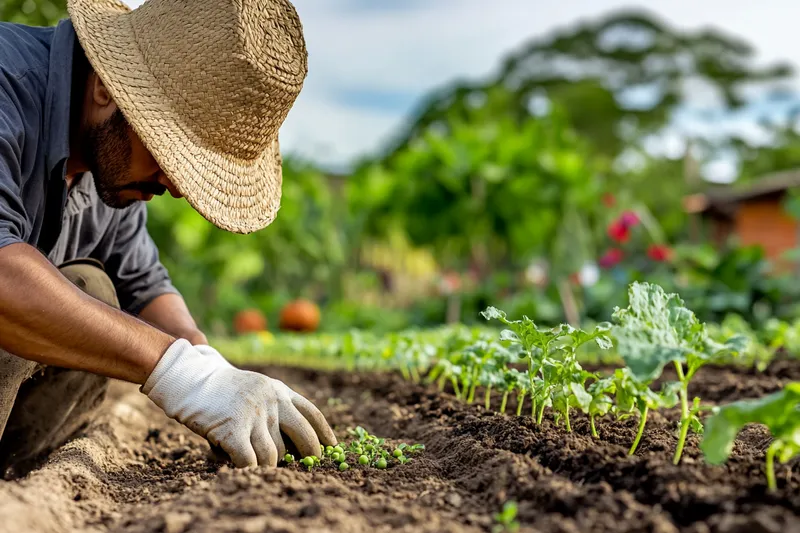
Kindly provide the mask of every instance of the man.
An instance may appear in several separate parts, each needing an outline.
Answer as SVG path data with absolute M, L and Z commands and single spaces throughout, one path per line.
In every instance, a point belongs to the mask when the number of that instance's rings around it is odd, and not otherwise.
M 104 394 L 108 377 L 132 382 L 166 413 L 226 452 L 236 466 L 275 465 L 285 452 L 285 434 L 303 455 L 318 455 L 320 444 L 337 444 L 333 432 L 316 406 L 277 380 L 235 368 L 207 343 L 169 278 L 146 231 L 146 201 L 167 191 L 186 200 L 204 217 L 221 228 L 242 234 L 266 227 L 277 214 L 282 176 L 277 133 L 302 86 L 307 70 L 307 55 L 300 22 L 289 0 L 151 0 L 133 12 L 118 0 L 69 0 L 70 18 L 49 29 L 0 23 L 0 436 L 0 467 L 14 471 L 67 440 L 86 422 Z

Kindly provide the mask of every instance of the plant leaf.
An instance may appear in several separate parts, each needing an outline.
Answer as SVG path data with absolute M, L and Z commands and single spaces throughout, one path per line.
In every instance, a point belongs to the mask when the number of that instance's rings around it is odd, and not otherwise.
M 592 396 L 586 390 L 582 384 L 572 382 L 574 383 L 570 383 L 570 388 L 575 400 L 577 406 L 584 412 L 588 413 L 590 406 L 592 402 Z
M 759 423 L 768 427 L 775 439 L 792 443 L 793 449 L 792 455 L 800 450 L 800 382 L 794 382 L 786 385 L 782 390 L 757 399 L 737 401 L 714 409 L 714 413 L 706 420 L 704 436 L 700 446 L 708 462 L 712 464 L 720 464 L 726 461 L 730 454 L 737 434 L 744 425 L 750 423 Z M 785 457 L 788 461 L 791 455 Z
M 616 309 L 612 315 L 616 325 L 613 329 L 619 352 L 637 380 L 648 383 L 657 378 L 666 364 L 673 361 L 684 362 L 689 354 L 695 352 L 700 340 L 706 336 L 703 327 L 677 294 L 666 294 L 660 286 L 654 284 L 634 282 L 629 287 L 629 307 L 625 309 Z

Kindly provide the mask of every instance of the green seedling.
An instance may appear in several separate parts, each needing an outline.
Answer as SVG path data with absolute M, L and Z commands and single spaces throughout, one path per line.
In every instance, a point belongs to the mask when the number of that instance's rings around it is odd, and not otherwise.
M 633 374 L 629 368 L 616 369 L 613 379 L 616 404 L 613 408 L 620 420 L 628 417 L 634 411 L 638 411 L 639 417 L 639 424 L 636 436 L 629 451 L 629 456 L 634 454 L 641 440 L 650 410 L 675 407 L 679 400 L 678 394 L 681 384 L 676 382 L 668 383 L 663 386 L 661 393 L 652 390 L 649 383 L 639 381 Z
M 305 466 L 306 466 L 310 472 L 315 466 L 319 466 L 321 463 L 318 457 L 314 456 L 308 456 L 303 458 L 300 462 Z
M 757 423 L 765 425 L 770 431 L 774 438 L 765 455 L 765 467 L 768 490 L 774 492 L 777 488 L 774 467 L 774 460 L 777 456 L 779 463 L 785 463 L 800 454 L 800 382 L 793 382 L 786 385 L 782 390 L 758 399 L 737 401 L 720 407 L 713 408 L 712 414 L 706 422 L 706 427 L 700 447 L 709 464 L 723 464 L 730 455 L 736 437 L 743 426 L 749 423 Z
M 503 394 L 501 402 L 500 411 L 505 414 L 506 413 L 507 401 L 510 393 L 516 389 L 520 389 L 528 376 L 521 373 L 516 369 L 512 368 L 511 369 L 507 369 L 503 377 Z
M 424 444 L 419 444 L 409 445 L 405 443 L 401 443 L 397 448 L 407 454 L 420 452 L 424 450 L 425 448 Z
M 584 371 L 577 360 L 577 351 L 581 346 L 593 341 L 603 350 L 611 348 L 612 342 L 609 336 L 610 325 L 604 323 L 597 325 L 593 331 L 587 332 L 568 325 L 562 325 L 552 328 L 540 328 L 531 320 L 523 315 L 523 320 L 509 320 L 504 312 L 494 307 L 489 307 L 481 314 L 488 320 L 495 319 L 509 327 L 501 332 L 500 339 L 523 348 L 519 355 L 528 362 L 526 387 L 519 384 L 520 393 L 517 414 L 521 414 L 521 405 L 526 392 L 531 398 L 531 416 L 541 423 L 545 405 L 552 405 L 557 419 L 563 417 L 567 431 L 571 431 L 570 418 L 570 409 L 576 407 L 588 413 L 592 398 L 585 389 L 584 382 L 593 375 Z
M 492 529 L 492 533 L 514 533 L 519 531 L 520 525 L 516 519 L 517 517 L 518 508 L 516 502 L 512 501 L 505 502 L 501 511 L 494 515 L 495 524 Z
M 733 336 L 723 344 L 709 338 L 705 325 L 699 322 L 693 312 L 686 308 L 682 299 L 676 294 L 667 294 L 660 286 L 647 283 L 633 282 L 629 288 L 629 307 L 625 309 L 616 308 L 612 316 L 616 326 L 613 331 L 617 340 L 618 350 L 635 378 L 642 383 L 650 383 L 661 375 L 665 365 L 670 363 L 674 365 L 680 385 L 679 392 L 681 411 L 678 441 L 673 459 L 674 464 L 679 464 L 689 427 L 702 427 L 699 420 L 690 410 L 688 398 L 688 386 L 695 373 L 704 365 L 745 350 L 748 337 L 741 335 Z
M 371 435 L 359 425 L 355 430 L 351 430 L 350 434 L 356 436 L 359 440 L 351 442 L 347 447 L 340 445 L 332 448 L 332 454 L 331 458 L 334 463 L 342 464 L 347 462 L 345 448 L 351 453 L 358 456 L 358 464 L 364 466 L 373 465 L 377 468 L 387 468 L 390 460 L 395 459 L 401 464 L 405 464 L 412 460 L 409 456 L 424 450 L 425 446 L 419 443 L 411 445 L 402 442 L 390 450 L 386 444 L 384 439 Z M 342 451 L 337 453 L 337 448 Z
M 588 412 L 590 419 L 590 426 L 592 437 L 599 438 L 595 425 L 595 418 L 598 416 L 604 416 L 612 409 L 613 403 L 610 395 L 614 394 L 616 387 L 613 377 L 605 377 L 607 378 L 597 379 L 591 384 L 587 390 L 591 398 L 589 405 Z
M 284 461 L 288 464 L 290 464 L 294 462 L 294 456 L 291 454 L 287 453 L 284 457 Z

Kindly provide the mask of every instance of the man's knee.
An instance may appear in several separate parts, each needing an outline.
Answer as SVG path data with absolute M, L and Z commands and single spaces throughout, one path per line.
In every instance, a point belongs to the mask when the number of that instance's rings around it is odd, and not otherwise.
M 113 307 L 120 308 L 120 304 L 117 295 L 116 290 L 112 281 L 105 271 L 102 263 L 93 259 L 78 259 L 61 265 L 59 268 L 60 272 L 70 281 L 86 293 L 91 296 Z

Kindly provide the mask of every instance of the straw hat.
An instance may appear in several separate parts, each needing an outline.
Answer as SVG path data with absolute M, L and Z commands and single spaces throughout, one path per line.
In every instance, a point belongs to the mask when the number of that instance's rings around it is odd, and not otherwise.
M 273 221 L 280 205 L 282 178 L 278 131 L 301 89 L 307 72 L 307 52 L 299 16 L 288 0 L 150 0 L 134 11 L 118 0 L 68 0 L 68 8 L 73 25 L 86 55 L 131 126 L 180 192 L 201 215 L 220 228 L 237 233 L 247 233 L 261 229 Z

